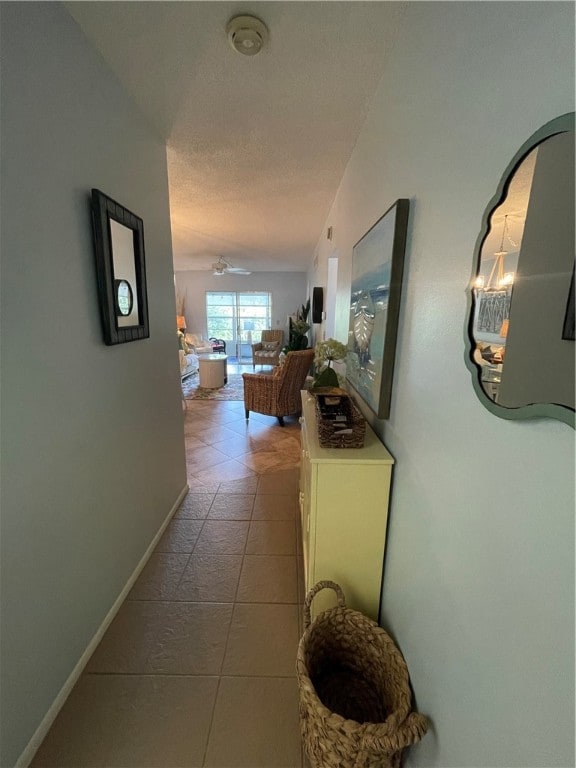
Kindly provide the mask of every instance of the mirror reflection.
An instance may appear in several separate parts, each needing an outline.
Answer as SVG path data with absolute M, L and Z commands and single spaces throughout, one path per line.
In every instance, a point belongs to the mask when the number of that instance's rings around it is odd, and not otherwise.
M 137 298 L 135 289 L 136 283 L 136 268 L 134 246 L 134 234 L 132 230 L 110 218 L 110 231 L 111 235 L 116 311 L 116 322 L 118 327 L 128 327 L 140 324 Z
M 476 273 L 472 285 L 472 308 L 471 331 L 473 342 L 471 353 L 483 392 L 494 403 L 501 407 L 515 409 L 536 404 L 556 404 L 574 411 L 574 341 L 566 337 L 565 329 L 574 263 L 574 130 L 550 136 L 525 153 L 503 185 L 503 194 L 487 219 L 487 230 L 480 248 Z

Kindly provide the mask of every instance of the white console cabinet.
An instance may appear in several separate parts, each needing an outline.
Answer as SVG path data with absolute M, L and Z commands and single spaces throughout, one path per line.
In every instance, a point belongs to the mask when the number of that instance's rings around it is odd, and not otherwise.
M 299 497 L 306 592 L 318 581 L 327 579 L 337 582 L 344 590 L 348 607 L 357 609 L 377 621 L 379 611 L 391 476 L 394 460 L 368 424 L 363 448 L 332 449 L 322 448 L 318 440 L 314 397 L 307 392 L 302 392 L 300 492 Z M 332 590 L 323 590 L 314 600 L 312 606 L 314 615 L 336 603 Z

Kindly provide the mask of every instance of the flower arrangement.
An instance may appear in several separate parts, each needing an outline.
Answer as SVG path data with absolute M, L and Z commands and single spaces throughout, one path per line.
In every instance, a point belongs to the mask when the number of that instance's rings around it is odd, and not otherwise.
M 317 374 L 313 384 L 313 388 L 320 387 L 339 387 L 339 382 L 338 374 L 332 367 L 332 361 L 341 361 L 346 357 L 347 351 L 346 345 L 332 338 L 317 343 L 315 349 L 315 363 L 318 368 Z

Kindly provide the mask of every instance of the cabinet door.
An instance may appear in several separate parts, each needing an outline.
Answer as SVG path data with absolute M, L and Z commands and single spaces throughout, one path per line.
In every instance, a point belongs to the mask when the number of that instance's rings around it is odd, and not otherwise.
M 390 466 L 364 464 L 357 462 L 348 465 L 336 462 L 332 464 L 323 464 L 318 467 L 317 500 L 314 524 L 315 552 L 315 564 L 314 577 L 316 581 L 327 579 L 335 581 L 343 588 L 349 605 L 377 621 L 379 611 L 382 570 L 385 545 L 390 474 Z M 317 610 L 322 610 L 330 605 L 319 596 Z
M 308 452 L 306 446 L 306 436 L 304 425 L 302 429 L 301 448 L 300 491 L 299 497 L 303 560 L 305 583 L 305 590 L 308 591 L 310 587 L 310 525 L 311 503 L 311 465 Z

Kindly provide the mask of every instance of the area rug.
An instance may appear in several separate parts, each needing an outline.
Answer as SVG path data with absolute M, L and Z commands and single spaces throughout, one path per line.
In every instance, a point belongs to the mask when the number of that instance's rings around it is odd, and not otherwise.
M 188 400 L 225 400 L 232 401 L 236 400 L 243 401 L 243 380 L 241 374 L 228 374 L 228 382 L 222 388 L 216 389 L 210 389 L 199 387 L 199 376 L 196 374 L 189 377 L 182 382 L 182 386 L 184 398 Z

